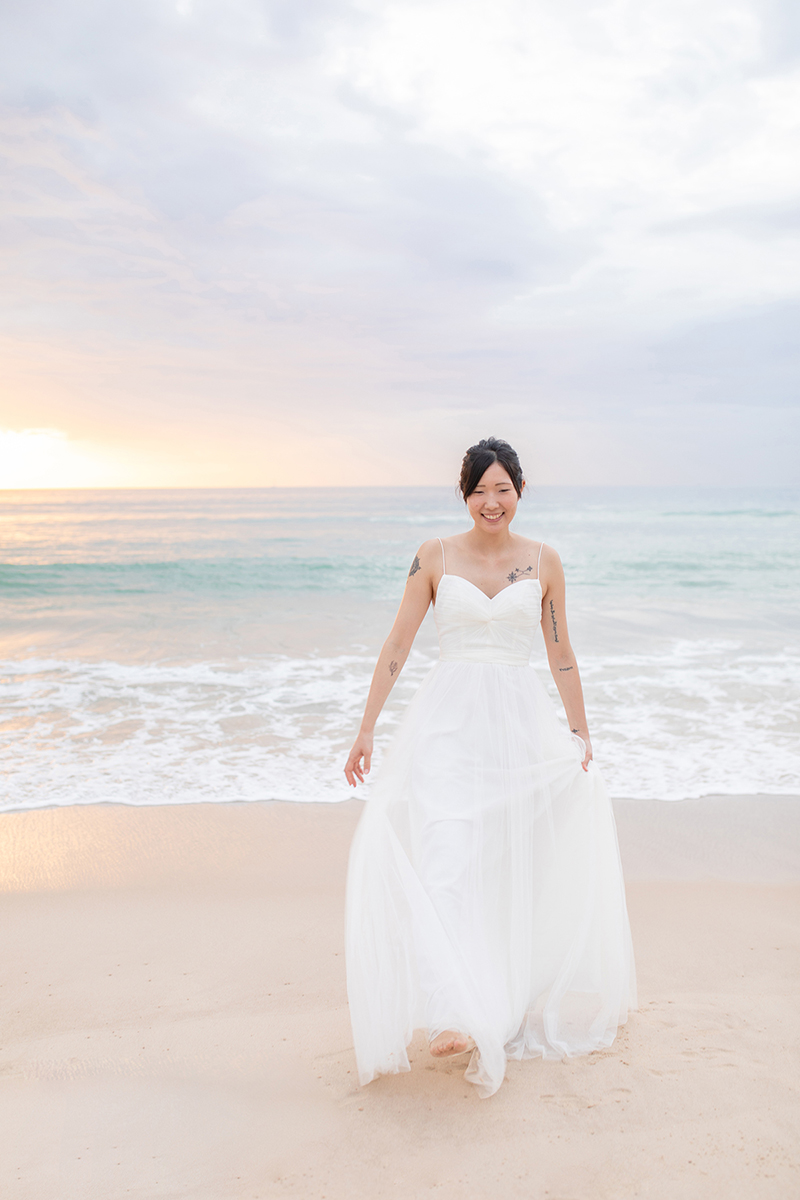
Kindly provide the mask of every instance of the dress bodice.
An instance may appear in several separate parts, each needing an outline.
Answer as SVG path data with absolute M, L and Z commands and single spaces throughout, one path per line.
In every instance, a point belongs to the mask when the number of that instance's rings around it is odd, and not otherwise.
M 536 579 L 522 580 L 508 586 L 491 598 L 467 579 L 457 575 L 443 574 L 437 590 L 435 613 L 440 649 L 440 660 L 527 666 L 541 617 L 542 594 L 540 581 Z

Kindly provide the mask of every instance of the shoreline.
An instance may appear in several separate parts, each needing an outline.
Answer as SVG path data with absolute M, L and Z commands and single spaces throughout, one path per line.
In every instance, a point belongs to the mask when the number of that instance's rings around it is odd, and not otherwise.
M 412 1071 L 357 1088 L 344 980 L 342 916 L 347 850 L 362 804 L 235 803 L 143 807 L 100 805 L 9 813 L 0 824 L 0 902 L 5 907 L 0 1114 L 7 1136 L 0 1150 L 0 1175 L 12 1200 L 123 1200 L 230 1200 L 234 1197 L 317 1200 L 360 1196 L 401 1200 L 430 1194 L 439 1200 L 568 1197 L 572 1200 L 779 1200 L 798 1191 L 797 1118 L 800 870 L 795 859 L 797 813 L 785 801 L 788 816 L 751 843 L 750 870 L 796 872 L 792 883 L 742 881 L 742 860 L 730 856 L 759 801 L 748 797 L 735 821 L 663 802 L 672 825 L 656 829 L 630 801 L 615 803 L 639 975 L 640 1005 L 608 1051 L 560 1063 L 512 1063 L 499 1094 L 481 1102 L 461 1078 L 465 1063 L 431 1058 L 419 1032 L 411 1045 Z
M 163 851 L 157 830 L 170 820 L 169 813 L 195 814 L 174 819 L 185 854 L 204 853 L 217 823 L 214 812 L 299 810 L 320 815 L 310 828 L 346 828 L 348 843 L 363 805 L 370 801 L 355 795 L 340 801 L 242 800 L 143 805 L 106 802 L 6 810 L 0 811 L 0 892 L 45 888 L 55 859 L 73 855 L 73 872 L 86 871 L 91 860 L 104 866 L 97 878 L 104 886 L 112 884 L 111 864 L 118 861 L 120 840 L 125 849 L 127 873 L 119 878 L 153 878 L 153 866 Z M 626 881 L 726 880 L 747 883 L 800 883 L 800 796 L 759 793 L 748 795 L 717 795 L 678 801 L 612 799 Z M 62 873 L 58 886 L 72 887 L 75 879 Z M 112 813 L 147 814 L 151 817 L 111 817 Z M 109 841 L 94 847 L 98 829 Z M 230 824 L 223 818 L 219 823 L 220 831 Z M 247 822 L 247 818 L 239 816 L 230 822 Z M 19 869 L 10 869 L 15 860 L 21 864 Z M 125 820 L 130 828 L 123 834 Z

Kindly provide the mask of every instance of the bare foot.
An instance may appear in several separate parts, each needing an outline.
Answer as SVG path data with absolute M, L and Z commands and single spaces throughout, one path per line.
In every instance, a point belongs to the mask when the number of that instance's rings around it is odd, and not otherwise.
M 450 1030 L 446 1030 L 437 1036 L 429 1045 L 431 1055 L 438 1057 L 447 1057 L 462 1054 L 475 1048 L 475 1043 L 469 1035 Z

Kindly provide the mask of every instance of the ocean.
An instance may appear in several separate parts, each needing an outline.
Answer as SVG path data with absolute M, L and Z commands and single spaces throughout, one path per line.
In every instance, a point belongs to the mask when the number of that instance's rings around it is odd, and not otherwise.
M 468 528 L 463 505 L 449 488 L 0 491 L 0 644 L 4 705 L 0 736 L 1 807 L 7 810 L 104 802 L 139 805 L 254 800 L 335 801 L 352 796 L 341 771 L 365 701 L 374 661 L 400 599 L 409 565 L 422 540 Z M 520 506 L 515 529 L 555 546 L 564 561 L 571 637 L 582 673 L 595 756 L 614 797 L 672 800 L 715 794 L 800 794 L 800 489 L 531 488 Z M 430 612 L 377 730 L 378 760 L 405 705 L 437 657 L 435 631 Z M 541 642 L 533 660 L 557 702 Z

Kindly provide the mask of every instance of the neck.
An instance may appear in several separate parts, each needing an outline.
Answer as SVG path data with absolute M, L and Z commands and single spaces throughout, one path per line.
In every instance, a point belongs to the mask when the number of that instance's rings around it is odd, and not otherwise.
M 468 535 L 473 547 L 478 554 L 487 557 L 499 556 L 506 552 L 510 549 L 513 538 L 509 526 L 495 532 L 490 532 L 475 525 Z

